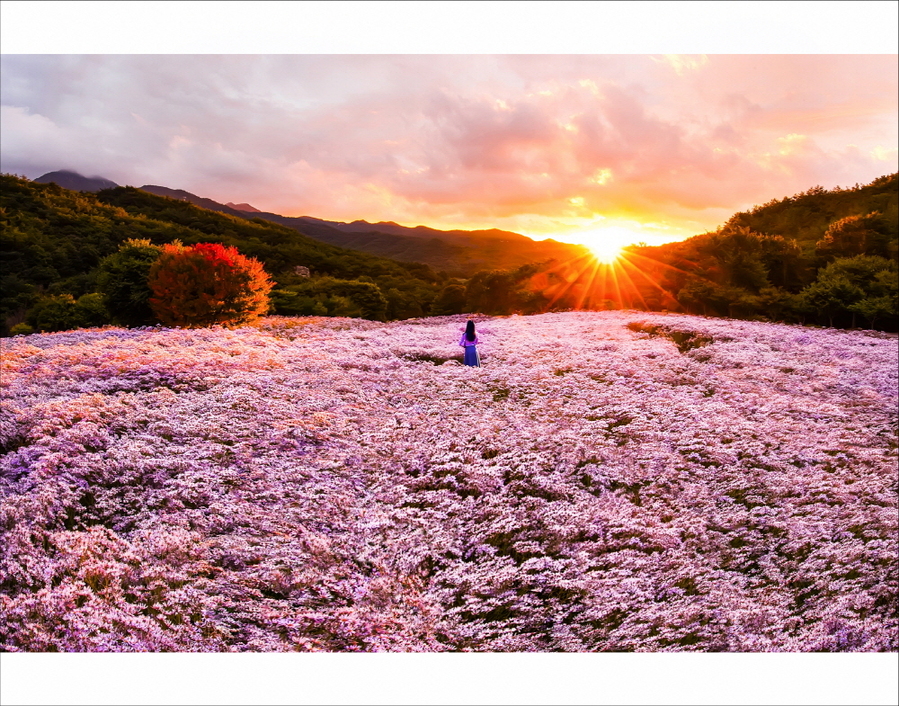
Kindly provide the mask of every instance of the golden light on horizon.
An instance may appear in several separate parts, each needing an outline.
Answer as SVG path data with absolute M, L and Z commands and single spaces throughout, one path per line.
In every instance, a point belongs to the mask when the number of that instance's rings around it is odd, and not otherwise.
M 620 226 L 611 226 L 584 232 L 577 235 L 577 241 L 589 248 L 598 261 L 604 264 L 613 264 L 621 255 L 622 250 L 625 246 L 637 243 L 644 239 L 639 233 Z
M 641 243 L 640 231 L 623 227 L 609 226 L 605 228 L 580 233 L 576 241 L 573 233 L 567 242 L 577 242 L 592 250 L 563 261 L 553 261 L 548 268 L 533 275 L 528 284 L 531 291 L 542 294 L 546 301 L 543 311 L 550 311 L 559 308 L 574 310 L 601 310 L 626 308 L 647 309 L 652 305 L 657 309 L 672 308 L 677 309 L 678 303 L 661 284 L 667 271 L 686 272 L 638 250 L 627 250 L 627 245 Z
M 620 256 L 622 246 L 610 242 L 606 243 L 600 242 L 587 245 L 595 257 L 599 262 L 607 265 L 615 262 Z

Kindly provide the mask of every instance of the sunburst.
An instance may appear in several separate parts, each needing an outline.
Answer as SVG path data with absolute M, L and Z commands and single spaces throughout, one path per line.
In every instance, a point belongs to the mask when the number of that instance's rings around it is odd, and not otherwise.
M 590 250 L 598 262 L 608 265 L 613 264 L 621 256 L 622 246 L 612 242 L 607 242 L 599 241 L 586 245 Z
M 637 242 L 642 239 L 639 234 L 626 228 L 615 226 L 611 226 L 579 233 L 581 242 L 588 247 L 598 261 L 603 264 L 610 265 L 616 262 L 621 256 L 623 247 Z

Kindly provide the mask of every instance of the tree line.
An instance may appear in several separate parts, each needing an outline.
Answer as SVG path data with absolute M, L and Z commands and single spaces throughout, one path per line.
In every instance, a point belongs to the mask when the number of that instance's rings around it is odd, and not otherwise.
M 272 281 L 268 313 L 293 315 L 355 316 L 383 320 L 429 315 L 434 300 L 451 277 L 422 264 L 399 262 L 322 243 L 284 226 L 259 219 L 249 221 L 129 187 L 119 187 L 94 193 L 80 193 L 10 175 L 1 175 L 0 187 L 0 334 L 63 330 L 85 326 L 120 325 L 144 325 L 163 322 L 147 307 L 149 266 L 159 255 L 159 247 L 176 242 L 188 247 L 206 242 L 234 248 L 242 255 L 260 262 Z
M 270 281 L 264 314 L 360 317 L 379 321 L 475 312 L 496 315 L 539 313 L 552 310 L 629 308 L 845 327 L 862 326 L 890 331 L 899 329 L 897 310 L 899 240 L 897 210 L 899 175 L 893 174 L 850 189 L 827 190 L 819 187 L 736 214 L 718 230 L 664 246 L 631 245 L 615 265 L 600 265 L 590 256 L 473 273 L 468 279 L 453 277 L 423 264 L 399 262 L 322 243 L 292 229 L 261 219 L 245 220 L 126 186 L 90 194 L 69 191 L 52 184 L 39 184 L 11 175 L 3 175 L 0 197 L 0 326 L 2 335 L 110 324 L 136 326 L 168 321 L 150 306 L 150 271 L 165 245 L 187 248 L 214 243 L 259 263 Z
M 589 256 L 570 261 L 524 266 L 513 270 L 478 272 L 465 282 L 450 283 L 441 295 L 451 294 L 463 311 L 478 311 L 489 314 L 536 313 L 549 310 L 626 308 L 840 327 L 864 327 L 889 331 L 899 330 L 899 215 L 899 175 L 895 174 L 876 179 L 870 184 L 828 191 L 819 186 L 783 200 L 776 200 L 734 216 L 718 230 L 661 246 L 630 245 L 614 265 L 601 265 Z

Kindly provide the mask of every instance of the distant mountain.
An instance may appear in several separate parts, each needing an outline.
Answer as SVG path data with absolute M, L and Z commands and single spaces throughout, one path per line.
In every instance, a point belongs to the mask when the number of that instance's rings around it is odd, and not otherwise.
M 496 229 L 467 231 L 461 230 L 442 231 L 424 226 L 408 227 L 392 222 L 370 223 L 361 219 L 348 223 L 306 216 L 292 217 L 257 210 L 247 211 L 240 208 L 249 204 L 224 204 L 184 191 L 156 185 L 144 185 L 141 189 L 153 194 L 172 198 L 212 210 L 243 218 L 259 218 L 283 225 L 324 243 L 401 261 L 422 263 L 443 271 L 465 277 L 484 269 L 507 269 L 554 259 L 564 261 L 581 257 L 588 252 L 585 247 L 551 240 L 535 241 L 521 234 Z
M 98 176 L 90 177 L 86 177 L 74 171 L 60 170 L 45 174 L 32 181 L 39 183 L 54 183 L 63 188 L 75 191 L 88 192 L 96 192 L 103 189 L 114 188 L 118 186 L 115 182 Z
M 496 229 L 468 231 L 462 230 L 443 231 L 420 225 L 413 227 L 403 226 L 391 221 L 372 223 L 362 220 L 358 220 L 348 223 L 325 220 L 305 216 L 301 219 L 311 222 L 315 222 L 329 226 L 345 232 L 377 232 L 403 236 L 408 236 L 431 239 L 435 237 L 447 240 L 453 240 L 458 238 L 467 239 L 471 237 L 535 242 L 531 239 L 515 232 Z
M 237 204 L 229 202 L 225 205 L 236 210 L 240 211 L 256 213 L 262 212 L 260 210 L 254 207 L 247 203 L 243 203 Z
M 372 223 L 362 220 L 347 223 L 306 216 L 292 217 L 261 211 L 247 203 L 221 203 L 183 190 L 148 184 L 139 188 L 149 193 L 191 203 L 199 207 L 245 219 L 259 218 L 285 226 L 321 242 L 405 262 L 422 263 L 456 276 L 467 277 L 479 270 L 507 269 L 550 260 L 568 261 L 584 256 L 588 251 L 584 246 L 561 243 L 551 239 L 536 241 L 518 233 L 496 229 L 466 231 L 462 230 L 440 230 L 424 226 L 406 227 L 391 221 Z M 113 182 L 99 177 L 88 178 L 71 171 L 57 171 L 33 180 L 42 183 L 53 182 L 65 188 L 81 191 L 97 191 L 118 186 Z
M 210 210 L 224 213 L 241 218 L 247 218 L 246 212 L 228 205 L 222 204 L 213 200 L 201 197 L 184 190 L 176 189 L 155 185 L 145 185 L 140 187 L 141 190 L 158 196 L 162 196 L 190 203 Z
M 0 231 L 0 337 L 19 324 L 39 330 L 61 330 L 84 325 L 101 326 L 119 314 L 106 310 L 97 286 L 100 262 L 128 239 L 147 239 L 157 245 L 179 241 L 188 246 L 205 241 L 235 246 L 242 254 L 259 259 L 277 285 L 271 301 L 275 313 L 286 315 L 366 316 L 370 318 L 411 318 L 425 315 L 449 278 L 436 275 L 427 265 L 389 260 L 361 252 L 335 247 L 271 222 L 219 213 L 132 187 L 119 187 L 83 194 L 53 184 L 39 183 L 5 173 L 0 176 L 0 208 L 8 222 Z M 41 313 L 49 305 L 50 317 Z
M 554 259 L 566 261 L 582 257 L 587 251 L 586 247 L 557 242 L 553 240 L 535 241 L 520 234 L 498 230 L 480 231 L 441 231 L 421 226 L 410 228 L 394 224 L 388 228 L 382 223 L 364 225 L 359 221 L 349 224 L 324 221 L 307 217 L 299 217 L 292 224 L 283 216 L 276 221 L 294 228 L 324 242 L 397 260 L 424 263 L 438 269 L 466 277 L 481 269 L 507 269 Z M 263 218 L 269 219 L 269 214 L 256 214 Z

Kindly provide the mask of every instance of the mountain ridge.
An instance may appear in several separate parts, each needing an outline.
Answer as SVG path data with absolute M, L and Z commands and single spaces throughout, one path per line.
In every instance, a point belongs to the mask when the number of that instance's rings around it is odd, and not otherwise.
M 422 263 L 457 276 L 469 276 L 480 269 L 501 270 L 552 260 L 568 260 L 581 257 L 589 251 L 585 246 L 563 243 L 552 239 L 536 240 L 521 234 L 496 228 L 472 230 L 442 230 L 423 225 L 404 226 L 392 221 L 369 222 L 359 219 L 349 222 L 334 221 L 310 216 L 288 216 L 260 210 L 247 203 L 222 203 L 187 191 L 154 184 L 146 184 L 138 188 L 149 193 L 191 203 L 202 208 L 249 220 L 260 219 L 286 226 L 321 242 L 406 262 Z M 118 186 L 114 182 L 98 177 L 87 178 L 77 173 L 62 170 L 43 175 L 34 180 L 40 183 L 52 182 L 72 190 L 93 192 Z
M 86 177 L 77 172 L 69 170 L 58 170 L 56 171 L 47 173 L 33 180 L 38 183 L 54 183 L 62 187 L 73 191 L 90 192 L 96 192 L 105 189 L 120 186 L 112 181 L 101 176 Z
M 149 184 L 138 188 L 153 194 L 189 202 L 200 207 L 245 219 L 260 219 L 286 226 L 322 242 L 400 261 L 422 263 L 461 277 L 482 269 L 508 269 L 553 259 L 566 260 L 581 257 L 589 251 L 585 246 L 563 243 L 550 239 L 538 241 L 517 233 L 495 229 L 469 231 L 461 230 L 444 231 L 421 225 L 413 227 L 402 226 L 390 221 L 374 223 L 358 220 L 348 223 L 307 216 L 288 216 L 262 211 L 246 212 L 184 190 Z
M 242 203 L 236 204 L 231 202 L 224 204 L 229 207 L 240 211 L 247 212 L 260 212 L 260 210 L 247 203 Z

